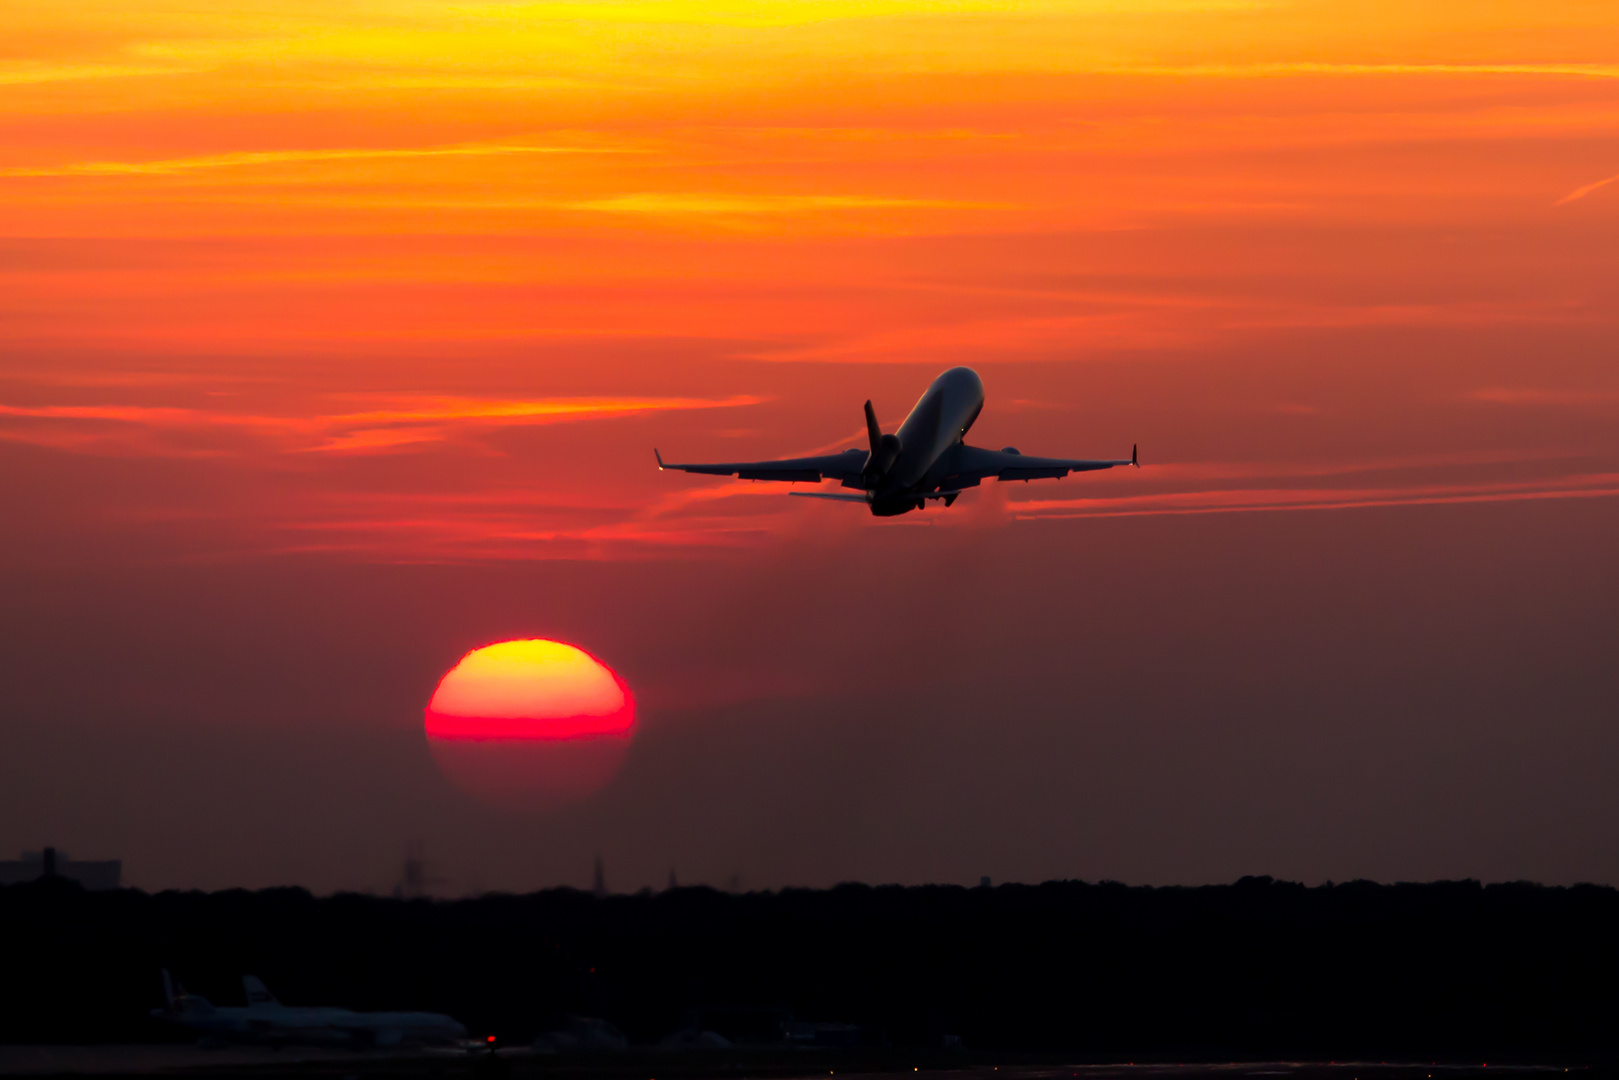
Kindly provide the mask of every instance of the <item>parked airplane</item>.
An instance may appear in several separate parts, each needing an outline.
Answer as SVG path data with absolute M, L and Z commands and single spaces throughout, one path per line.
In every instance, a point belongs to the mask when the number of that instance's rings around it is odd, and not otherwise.
M 851 449 L 838 454 L 745 463 L 667 464 L 655 448 L 659 468 L 711 475 L 733 475 L 742 479 L 818 483 L 832 477 L 863 493 L 795 492 L 791 495 L 866 503 L 874 516 L 894 516 L 923 508 L 927 499 L 941 499 L 947 508 L 965 490 L 992 476 L 1002 481 L 1059 478 L 1071 473 L 1138 464 L 1134 446 L 1131 459 L 1109 460 L 1056 459 L 1027 456 L 1011 446 L 998 451 L 969 446 L 962 441 L 983 408 L 985 398 L 981 379 L 971 368 L 959 367 L 942 372 L 931 384 L 894 435 L 881 433 L 871 401 L 864 404 L 869 450 Z
M 290 1044 L 334 1046 L 356 1048 L 414 1046 L 432 1043 L 452 1043 L 466 1038 L 466 1027 L 446 1015 L 420 1012 L 360 1012 L 334 1007 L 298 1007 L 282 1005 L 256 976 L 241 977 L 247 1001 L 246 1007 L 216 1006 L 198 995 L 189 994 L 163 970 L 165 1008 L 153 1010 L 152 1016 L 196 1030 L 202 1042 L 248 1042 L 277 1046 Z

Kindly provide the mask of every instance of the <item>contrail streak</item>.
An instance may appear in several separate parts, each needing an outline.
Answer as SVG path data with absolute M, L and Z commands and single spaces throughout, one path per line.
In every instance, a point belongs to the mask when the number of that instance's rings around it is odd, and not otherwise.
M 1555 207 L 1578 200 L 1607 185 L 1619 180 L 1619 173 L 1578 188 L 1551 204 Z

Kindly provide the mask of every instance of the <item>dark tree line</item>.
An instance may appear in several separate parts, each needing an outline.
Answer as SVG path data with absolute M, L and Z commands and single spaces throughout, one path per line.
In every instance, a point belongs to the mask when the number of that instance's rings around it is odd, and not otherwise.
M 694 1007 L 789 1008 L 798 1019 L 856 1023 L 872 1042 L 935 1047 L 949 1034 L 976 1050 L 1059 1051 L 1092 1056 L 1511 1057 L 1608 1058 L 1619 1026 L 1619 892 L 1604 887 L 1456 882 L 1386 886 L 1362 882 L 1312 888 L 1250 877 L 1230 886 L 1161 889 L 1067 882 L 990 888 L 858 886 L 734 895 L 699 887 L 600 899 L 570 889 L 452 901 L 398 900 L 345 894 L 320 899 L 298 889 L 201 893 L 87 892 L 60 880 L 0 888 L 0 1039 L 13 1042 L 135 1040 L 163 1037 L 146 1013 L 161 1004 L 160 966 L 217 1004 L 241 1004 L 240 974 L 259 974 L 285 1002 L 450 1012 L 479 1033 L 524 1041 L 569 1013 L 605 1017 L 642 1042 L 668 1035 Z

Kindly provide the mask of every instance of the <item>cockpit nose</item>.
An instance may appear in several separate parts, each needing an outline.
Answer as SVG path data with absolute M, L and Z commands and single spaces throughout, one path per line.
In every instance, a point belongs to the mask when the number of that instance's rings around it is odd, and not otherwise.
M 940 375 L 936 381 L 939 385 L 957 388 L 981 395 L 983 391 L 982 379 L 974 369 L 964 366 L 959 366 L 947 370 Z

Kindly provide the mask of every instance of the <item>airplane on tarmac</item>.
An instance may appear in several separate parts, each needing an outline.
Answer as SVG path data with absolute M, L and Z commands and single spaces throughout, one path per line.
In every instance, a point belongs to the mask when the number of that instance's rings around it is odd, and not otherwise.
M 241 977 L 248 1004 L 244 1007 L 216 1006 L 198 995 L 189 994 L 163 970 L 165 1008 L 152 1010 L 153 1017 L 196 1030 L 202 1043 L 248 1042 L 276 1046 L 292 1044 L 360 1049 L 454 1043 L 466 1039 L 467 1029 L 449 1016 L 422 1012 L 360 1012 L 334 1007 L 298 1007 L 282 1005 L 256 976 Z
M 1027 456 L 1011 446 L 998 451 L 969 446 L 963 440 L 984 406 L 985 397 L 981 378 L 969 367 L 955 367 L 936 377 L 894 435 L 881 432 L 870 400 L 864 406 L 870 450 L 852 449 L 836 454 L 757 462 L 700 464 L 668 464 L 654 448 L 659 469 L 760 480 L 818 483 L 831 477 L 862 493 L 790 492 L 799 496 L 865 503 L 874 516 L 895 516 L 923 508 L 928 499 L 941 499 L 948 508 L 962 492 L 993 476 L 1001 481 L 1061 478 L 1070 473 L 1138 465 L 1135 446 L 1129 460 L 1078 460 Z

